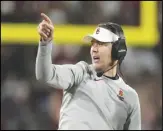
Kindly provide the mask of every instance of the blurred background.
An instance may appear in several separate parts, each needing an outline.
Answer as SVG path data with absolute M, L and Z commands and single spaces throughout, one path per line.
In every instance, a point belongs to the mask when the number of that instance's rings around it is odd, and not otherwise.
M 37 81 L 35 77 L 35 63 L 38 45 L 38 41 L 28 44 L 28 40 L 24 39 L 24 42 L 20 41 L 14 42 L 3 41 L 3 31 L 1 30 L 1 88 L 1 129 L 10 129 L 19 130 L 24 129 L 28 130 L 33 129 L 57 129 L 58 124 L 59 112 L 62 99 L 62 90 L 57 90 Z M 81 1 L 34 1 L 1 1 L 1 28 L 5 23 L 20 24 L 24 23 L 29 24 L 35 24 L 37 31 L 37 26 L 41 20 L 40 13 L 44 12 L 52 19 L 53 23 L 59 25 L 61 24 L 66 26 L 68 24 L 77 25 L 95 25 L 100 23 L 109 21 L 118 23 L 125 27 L 129 26 L 138 27 L 140 26 L 141 12 L 140 1 L 89 1 L 85 2 Z M 157 5 L 155 12 L 158 19 L 152 18 L 157 26 L 150 28 L 156 30 L 161 37 L 149 47 L 146 42 L 133 44 L 129 42 L 127 55 L 122 65 L 122 72 L 127 83 L 137 91 L 140 99 L 142 120 L 142 129 L 147 130 L 158 130 L 162 129 L 162 36 L 162 1 L 155 1 Z M 61 64 L 70 63 L 74 64 L 82 60 L 91 63 L 90 55 L 89 53 L 90 47 L 81 45 L 78 42 L 71 44 L 67 39 L 67 43 L 62 44 L 58 42 L 53 45 L 52 58 L 54 64 Z M 8 35 L 14 35 L 14 30 L 10 30 L 5 36 L 8 40 Z M 26 30 L 24 30 L 21 35 L 25 35 Z M 151 17 L 149 13 L 147 17 Z M 148 29 L 145 33 L 149 33 Z

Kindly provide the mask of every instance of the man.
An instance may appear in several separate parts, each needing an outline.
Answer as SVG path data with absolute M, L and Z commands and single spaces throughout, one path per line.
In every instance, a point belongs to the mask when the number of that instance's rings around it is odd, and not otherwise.
M 38 28 L 38 32 L 40 36 L 40 39 L 36 61 L 36 78 L 47 83 L 56 88 L 64 89 L 62 104 L 60 112 L 59 130 L 72 130 L 76 129 L 85 130 L 123 130 L 141 130 L 141 122 L 140 105 L 138 95 L 134 89 L 127 85 L 117 73 L 117 65 L 121 63 L 125 56 L 127 50 L 124 36 L 122 28 L 118 25 L 114 23 L 106 23 L 98 25 L 98 26 L 93 35 L 89 35 L 83 38 L 87 41 L 91 42 L 91 48 L 90 52 L 92 60 L 92 65 L 89 65 L 85 62 L 81 61 L 74 65 L 70 64 L 64 65 L 58 65 L 52 64 L 51 57 L 53 34 L 54 29 L 53 24 L 48 16 L 42 13 L 43 21 L 39 24 Z

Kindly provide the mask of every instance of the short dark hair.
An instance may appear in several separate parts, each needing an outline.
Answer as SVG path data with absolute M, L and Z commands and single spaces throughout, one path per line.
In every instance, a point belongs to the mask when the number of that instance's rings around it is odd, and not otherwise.
M 110 22 L 106 22 L 108 23 L 102 23 L 97 26 L 100 27 L 101 27 L 111 31 L 112 32 L 122 38 L 124 38 L 124 33 L 122 27 L 118 24 Z

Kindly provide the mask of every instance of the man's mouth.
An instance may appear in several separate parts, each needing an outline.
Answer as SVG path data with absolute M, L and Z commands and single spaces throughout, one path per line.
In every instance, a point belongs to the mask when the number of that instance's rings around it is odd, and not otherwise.
M 93 56 L 93 61 L 96 63 L 98 63 L 100 59 L 101 58 L 97 56 Z

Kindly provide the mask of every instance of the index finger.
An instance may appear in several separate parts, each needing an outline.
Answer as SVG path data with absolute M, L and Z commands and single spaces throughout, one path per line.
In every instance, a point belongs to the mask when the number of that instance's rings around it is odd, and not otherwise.
M 43 13 L 41 13 L 41 15 L 45 21 L 49 22 L 47 23 L 52 23 L 52 22 L 48 16 Z

